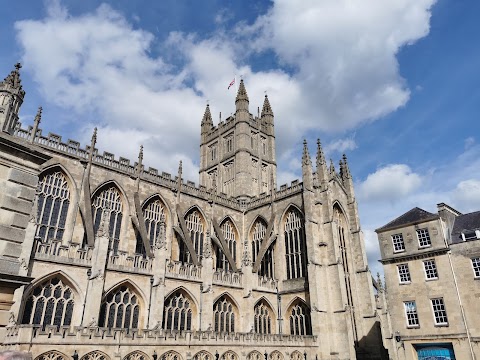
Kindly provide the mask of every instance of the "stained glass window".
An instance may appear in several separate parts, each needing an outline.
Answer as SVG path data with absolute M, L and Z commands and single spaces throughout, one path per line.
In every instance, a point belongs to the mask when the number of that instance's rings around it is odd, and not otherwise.
M 253 262 L 255 262 L 263 242 L 268 240 L 263 238 L 265 237 L 267 228 L 266 223 L 259 218 L 255 223 L 253 227 L 252 236 L 252 242 Z M 271 244 L 265 253 L 262 259 L 261 264 L 259 275 L 268 277 L 273 279 L 274 275 L 273 260 L 273 244 Z
M 272 334 L 272 326 L 273 312 L 265 301 L 261 301 L 255 305 L 254 312 L 254 329 L 256 333 L 265 334 Z
M 290 333 L 293 335 L 312 335 L 311 329 L 310 312 L 308 308 L 304 303 L 299 301 L 298 303 L 291 308 L 290 317 Z
M 214 326 L 216 332 L 234 332 L 235 326 L 235 321 L 234 306 L 230 300 L 227 296 L 223 295 L 217 301 L 214 305 L 214 320 L 215 328 Z
M 187 330 L 191 330 L 192 314 L 193 314 L 192 305 L 192 301 L 187 297 L 180 291 L 176 291 L 166 299 L 164 307 L 163 328 L 167 330 L 176 330 L 180 331 Z
M 192 242 L 197 255 L 203 254 L 204 227 L 203 219 L 199 211 L 195 209 L 187 214 L 185 218 L 186 226 L 190 233 L 184 235 L 189 236 Z M 180 261 L 186 263 L 192 263 L 191 256 L 186 246 L 183 241 L 180 241 Z
M 100 318 L 99 325 L 102 327 L 117 328 L 138 328 L 139 316 L 139 307 L 137 295 L 126 286 L 121 286 L 111 291 L 104 299 L 101 306 L 99 320 Z
M 224 221 L 221 226 L 221 229 L 224 237 L 234 261 L 236 261 L 236 235 L 235 228 L 231 220 Z M 231 270 L 231 266 L 227 258 L 220 248 L 217 248 L 216 259 L 216 268 L 218 269 Z
M 122 212 L 123 208 L 120 193 L 115 186 L 109 186 L 95 196 L 92 202 L 92 212 L 94 223 L 94 230 L 95 234 L 99 230 L 103 211 L 106 210 L 108 214 L 109 228 L 109 236 L 113 238 L 112 247 L 114 253 L 116 254 L 119 248 L 121 224 L 123 215 Z
M 305 267 L 306 263 L 305 258 L 306 253 L 305 244 L 305 240 L 303 223 L 301 215 L 298 210 L 293 208 L 288 212 L 286 216 L 284 236 L 285 238 L 285 244 L 287 279 L 300 278 L 305 276 Z
M 151 201 L 145 206 L 143 210 L 143 214 L 145 222 L 145 226 L 150 245 L 152 247 L 155 245 L 158 238 L 160 232 L 161 226 L 165 226 L 165 208 L 163 203 L 158 199 Z M 140 235 L 137 233 L 136 246 L 136 254 L 146 254 L 143 242 Z

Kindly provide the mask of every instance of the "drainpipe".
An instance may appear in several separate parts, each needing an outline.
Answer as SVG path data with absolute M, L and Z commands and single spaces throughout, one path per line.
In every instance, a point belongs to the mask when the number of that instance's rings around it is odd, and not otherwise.
M 445 245 L 448 250 L 447 254 L 448 256 L 449 263 L 453 277 L 456 292 L 462 316 L 466 331 L 468 341 L 472 360 L 475 360 L 475 355 L 473 349 L 472 342 L 463 306 L 458 286 L 456 275 L 454 270 L 453 263 L 451 257 L 451 251 L 447 242 L 445 231 L 441 217 L 439 220 Z
M 149 302 L 148 309 L 147 322 L 146 326 L 147 330 L 149 328 L 150 316 L 151 310 L 152 292 L 154 280 L 154 276 L 150 277 L 150 287 Z

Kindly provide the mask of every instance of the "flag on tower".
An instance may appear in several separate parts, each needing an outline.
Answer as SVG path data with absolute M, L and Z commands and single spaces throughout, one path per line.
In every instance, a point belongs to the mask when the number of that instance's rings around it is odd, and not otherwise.
M 235 83 L 235 77 L 230 83 L 227 89 L 227 90 L 231 88 L 230 87 L 234 85 Z

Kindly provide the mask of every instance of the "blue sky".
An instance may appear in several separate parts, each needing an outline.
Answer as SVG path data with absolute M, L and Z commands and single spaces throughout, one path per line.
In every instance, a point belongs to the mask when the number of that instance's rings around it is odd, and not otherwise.
M 190 180 L 198 180 L 198 147 L 201 117 L 208 99 L 215 119 L 221 111 L 224 118 L 234 111 L 234 91 L 226 89 L 234 75 L 243 75 L 250 98 L 250 111 L 255 114 L 266 90 L 275 114 L 277 139 L 278 185 L 299 178 L 301 143 L 306 137 L 313 157 L 318 137 L 335 163 L 346 152 L 355 182 L 367 252 L 372 270 L 378 271 L 378 246 L 374 230 L 416 205 L 433 212 L 438 202 L 446 202 L 464 212 L 480 209 L 480 147 L 478 143 L 480 104 L 480 49 L 478 45 L 480 2 L 472 0 L 396 0 L 236 1 L 73 1 L 0 1 L 2 19 L 0 26 L 0 75 L 6 76 L 18 60 L 23 63 L 22 78 L 27 95 L 21 110 L 21 120 L 24 125 L 31 124 L 38 105 L 44 106 L 41 128 L 87 144 L 94 126 L 99 126 L 99 149 L 135 160 L 140 144 L 145 145 L 145 164 L 174 173 L 180 159 L 184 161 L 184 171 Z

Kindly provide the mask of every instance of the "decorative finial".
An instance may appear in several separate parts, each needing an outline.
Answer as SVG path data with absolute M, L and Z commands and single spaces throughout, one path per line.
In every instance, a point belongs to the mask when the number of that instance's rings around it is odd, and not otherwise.
M 182 160 L 179 161 L 178 174 L 180 178 L 182 174 Z
M 140 145 L 139 156 L 138 155 L 139 163 L 140 164 L 142 164 L 143 158 L 143 145 Z
M 330 166 L 329 170 L 331 174 L 334 174 L 335 172 L 335 167 L 332 159 L 330 159 Z
M 35 117 L 34 122 L 38 124 L 41 122 L 41 117 L 43 109 L 42 106 L 39 106 L 37 112 L 36 116 Z
M 91 140 L 92 148 L 95 146 L 97 139 L 97 127 L 95 127 L 93 133 Z
M 306 139 L 304 139 L 303 143 L 303 147 L 302 164 L 305 165 L 310 165 L 311 163 L 310 156 L 308 151 L 308 147 Z
M 21 69 L 22 67 L 21 63 L 19 62 L 15 64 L 15 68 L 17 71 Z

